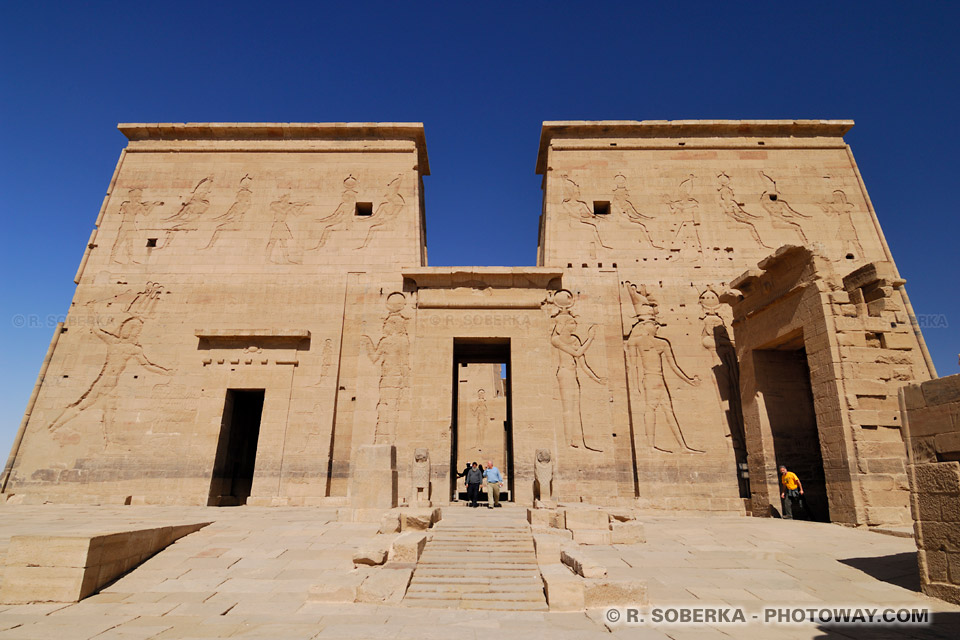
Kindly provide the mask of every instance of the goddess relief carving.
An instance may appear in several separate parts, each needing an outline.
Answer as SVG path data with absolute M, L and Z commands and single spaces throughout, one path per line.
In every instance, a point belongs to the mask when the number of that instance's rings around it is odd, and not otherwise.
M 300 264 L 302 259 L 300 250 L 293 240 L 293 235 L 288 223 L 288 218 L 300 215 L 310 203 L 293 201 L 288 193 L 270 204 L 269 209 L 273 216 L 273 221 L 266 249 L 266 256 L 269 261 L 276 264 Z
M 386 226 L 393 222 L 405 205 L 405 200 L 400 193 L 403 175 L 401 174 L 388 183 L 388 188 L 372 217 L 373 221 L 360 248 L 364 248 L 368 246 L 375 233 L 380 231 Z
M 761 204 L 769 215 L 774 228 L 787 229 L 793 230 L 798 236 L 803 245 L 808 245 L 809 242 L 797 218 L 809 219 L 811 217 L 796 210 L 785 201 L 777 188 L 776 182 L 763 172 L 759 173 L 766 186 L 760 197 Z
M 210 204 L 209 196 L 213 183 L 212 177 L 208 176 L 199 181 L 185 202 L 181 203 L 180 209 L 174 214 L 164 219 L 166 221 L 173 221 L 172 225 L 167 227 L 163 247 L 169 246 L 175 231 L 196 231 L 199 227 L 200 219 L 209 208 Z
M 249 187 L 253 179 L 247 173 L 239 180 L 239 188 L 233 203 L 225 213 L 212 219 L 217 223 L 209 241 L 201 250 L 211 249 L 225 232 L 243 230 L 243 218 L 251 207 L 253 194 Z
M 700 217 L 699 202 L 692 195 L 693 183 L 695 176 L 691 173 L 687 178 L 681 181 L 674 196 L 667 195 L 663 197 L 663 201 L 670 210 L 671 216 L 677 225 L 672 241 L 673 246 L 680 249 L 682 258 L 691 257 L 695 259 L 702 254 L 702 241 L 700 235 Z
M 702 311 L 703 326 L 701 336 L 701 344 L 711 354 L 719 404 L 726 414 L 728 426 L 728 436 L 732 439 L 734 448 L 745 452 L 744 428 L 740 399 L 739 366 L 733 341 L 730 337 L 728 328 L 720 314 L 721 305 L 718 293 L 712 288 L 708 287 L 700 296 L 699 301 Z
M 620 216 L 629 222 L 638 225 L 647 244 L 653 247 L 661 249 L 665 247 L 655 244 L 643 220 L 654 220 L 654 217 L 645 215 L 639 212 L 630 199 L 629 192 L 626 185 L 626 177 L 622 174 L 618 174 L 614 179 L 615 185 L 611 201 L 611 209 L 619 212 Z
M 138 236 L 139 226 L 139 220 L 148 216 L 154 208 L 165 205 L 163 201 L 146 202 L 142 200 L 143 193 L 141 188 L 133 188 L 128 191 L 128 199 L 120 205 L 119 213 L 121 220 L 116 240 L 111 251 L 111 261 L 121 264 L 138 263 L 133 257 L 133 248 Z
M 380 365 L 379 395 L 377 406 L 377 421 L 374 437 L 374 444 L 394 444 L 400 407 L 406 388 L 409 375 L 409 338 L 406 318 L 401 314 L 406 301 L 402 293 L 396 291 L 388 296 L 387 303 L 389 313 L 383 324 L 382 336 L 376 344 L 368 335 L 361 336 L 367 354 L 371 361 Z
M 476 421 L 475 438 L 474 448 L 482 449 L 485 439 L 485 433 L 487 425 L 490 421 L 489 410 L 486 403 L 485 393 L 485 389 L 479 389 L 477 398 L 471 409 Z
M 358 198 L 358 189 L 359 181 L 350 174 L 343 182 L 343 190 L 340 202 L 332 214 L 319 220 L 318 223 L 325 225 L 318 243 L 308 250 L 313 250 L 323 247 L 333 232 L 346 229 L 355 211 Z
M 827 215 L 835 220 L 837 224 L 837 236 L 842 245 L 842 254 L 847 255 L 852 255 L 857 258 L 864 258 L 864 251 L 859 239 L 852 217 L 852 212 L 855 207 L 852 203 L 848 202 L 845 192 L 841 190 L 833 190 L 831 199 L 822 201 L 817 204 Z
M 562 200 L 561 205 L 567 213 L 592 229 L 595 237 L 600 246 L 606 248 L 610 248 L 603 240 L 600 234 L 597 217 L 586 202 L 581 199 L 580 190 L 579 186 L 568 175 L 564 174 L 560 176 L 562 183 Z
M 768 245 L 764 243 L 753 221 L 762 218 L 746 211 L 743 203 L 737 201 L 736 196 L 730 184 L 730 178 L 726 173 L 718 174 L 718 185 L 717 189 L 719 194 L 721 210 L 726 216 L 749 229 L 751 235 L 758 245 L 764 248 L 773 249 Z

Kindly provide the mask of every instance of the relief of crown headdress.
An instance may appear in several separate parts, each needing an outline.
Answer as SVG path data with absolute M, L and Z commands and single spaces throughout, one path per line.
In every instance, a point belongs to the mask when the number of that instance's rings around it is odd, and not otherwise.
M 640 321 L 657 319 L 657 303 L 651 294 L 647 290 L 646 285 L 637 285 L 629 282 L 625 282 L 634 310 L 634 317 Z

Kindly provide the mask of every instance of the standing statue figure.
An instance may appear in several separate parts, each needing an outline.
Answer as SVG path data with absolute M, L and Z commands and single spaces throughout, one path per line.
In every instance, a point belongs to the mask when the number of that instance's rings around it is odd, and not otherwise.
M 632 368 L 639 368 L 643 394 L 644 409 L 644 422 L 650 447 L 666 452 L 674 451 L 656 444 L 656 422 L 658 409 L 664 414 L 666 421 L 678 444 L 687 452 L 703 453 L 703 451 L 690 447 L 685 440 L 677 419 L 671 395 L 664 376 L 664 359 L 678 377 L 691 386 L 696 386 L 701 383 L 698 376 L 689 377 L 677 364 L 671 343 L 667 339 L 656 336 L 659 326 L 658 322 L 652 318 L 642 319 L 633 326 L 626 343 L 627 356 Z
M 250 208 L 252 203 L 252 192 L 249 188 L 252 180 L 248 173 L 241 178 L 238 191 L 234 202 L 225 213 L 212 220 L 218 223 L 207 245 L 200 250 L 204 250 L 212 248 L 220 238 L 223 233 L 229 231 L 243 231 L 243 218 Z
M 614 179 L 615 185 L 611 201 L 611 214 L 615 211 L 622 217 L 631 223 L 638 225 L 644 238 L 649 245 L 656 248 L 665 248 L 654 243 L 650 233 L 643 221 L 646 220 L 655 220 L 652 216 L 641 214 L 632 202 L 626 184 L 626 177 L 619 173 Z
M 269 208 L 274 217 L 266 250 L 266 254 L 269 261 L 278 264 L 300 264 L 301 256 L 295 245 L 289 243 L 294 238 L 287 221 L 288 217 L 299 215 L 309 203 L 292 201 L 289 192 L 278 200 L 271 203 Z M 275 259 L 275 253 L 280 253 Z
M 719 184 L 718 189 L 722 212 L 737 223 L 744 225 L 748 227 L 753 238 L 761 246 L 769 249 L 773 248 L 763 242 L 755 225 L 751 220 L 759 220 L 761 216 L 754 215 L 746 211 L 743 204 L 737 201 L 735 194 L 730 184 L 730 177 L 725 173 L 721 173 L 718 177 Z
M 475 417 L 476 422 L 475 439 L 474 448 L 482 449 L 485 442 L 485 435 L 486 427 L 490 420 L 488 408 L 486 402 L 484 389 L 479 389 L 477 399 L 471 410 Z
M 535 506 L 551 506 L 554 501 L 554 490 L 553 486 L 554 472 L 554 466 L 550 449 L 541 448 L 536 450 L 534 485 L 534 492 Z
M 567 443 L 574 448 L 582 447 L 592 451 L 603 451 L 598 448 L 587 444 L 584 432 L 581 408 L 581 390 L 578 372 L 582 370 L 590 379 L 600 384 L 605 383 L 592 369 L 587 362 L 585 354 L 594 341 L 596 332 L 596 325 L 590 326 L 586 340 L 582 340 L 576 335 L 577 321 L 568 310 L 557 315 L 550 341 L 552 346 L 557 350 L 559 361 L 556 375 L 559 385 L 565 437 Z
M 344 189 L 341 196 L 341 201 L 332 214 L 317 221 L 318 223 L 325 225 L 318 243 L 308 250 L 313 250 L 323 247 L 331 234 L 335 231 L 346 229 L 349 221 L 355 213 L 358 199 L 358 180 L 350 174 L 343 182 Z
M 841 241 L 843 256 L 850 255 L 856 258 L 864 258 L 864 251 L 851 216 L 855 206 L 848 201 L 845 192 L 841 190 L 834 190 L 832 194 L 832 200 L 824 200 L 818 203 L 821 209 L 828 215 L 834 218 L 837 224 L 837 238 Z
M 583 224 L 589 226 L 593 229 L 594 235 L 599 245 L 605 248 L 612 248 L 604 243 L 599 231 L 598 218 L 593 212 L 588 204 L 581 199 L 579 186 L 565 174 L 560 176 L 562 181 L 562 199 L 561 206 L 573 217 L 577 219 Z
M 375 232 L 380 231 L 383 227 L 392 222 L 403 208 L 405 204 L 405 200 L 400 193 L 400 189 L 403 177 L 402 173 L 388 183 L 388 188 L 372 217 L 373 221 L 362 244 L 359 248 L 363 248 L 367 247 Z
M 375 345 L 369 336 L 363 335 L 364 344 L 368 357 L 376 364 L 380 364 L 379 398 L 377 405 L 377 421 L 374 438 L 374 444 L 394 444 L 401 400 L 405 389 L 409 370 L 409 341 L 405 318 L 399 313 L 391 313 L 383 323 L 383 336 Z
M 809 242 L 797 218 L 808 218 L 812 217 L 794 210 L 783 198 L 777 188 L 775 181 L 764 173 L 759 172 L 767 187 L 760 197 L 761 204 L 768 213 L 774 228 L 791 229 L 796 232 L 803 245 L 808 245 Z
M 165 205 L 162 201 L 147 202 L 142 200 L 143 190 L 137 187 L 129 190 L 128 195 L 129 199 L 121 203 L 119 210 L 121 221 L 116 240 L 111 252 L 111 260 L 120 264 L 137 263 L 133 258 L 133 247 L 139 230 L 138 225 L 138 219 L 148 216 L 153 208 Z
M 67 423 L 75 418 L 86 409 L 102 401 L 103 405 L 103 433 L 105 445 L 111 444 L 111 426 L 118 401 L 115 391 L 121 376 L 132 361 L 149 371 L 163 375 L 170 375 L 170 370 L 151 361 L 144 353 L 139 341 L 144 321 L 137 317 L 129 317 L 119 327 L 116 333 L 97 327 L 94 334 L 107 345 L 107 352 L 101 369 L 94 380 L 78 399 L 68 405 L 48 427 L 50 433 L 55 433 Z M 74 433 L 64 439 L 71 440 Z
M 421 506 L 426 507 L 430 506 L 430 460 L 428 448 L 416 448 L 414 454 L 414 461 L 412 466 L 411 499 L 411 505 L 415 507 Z

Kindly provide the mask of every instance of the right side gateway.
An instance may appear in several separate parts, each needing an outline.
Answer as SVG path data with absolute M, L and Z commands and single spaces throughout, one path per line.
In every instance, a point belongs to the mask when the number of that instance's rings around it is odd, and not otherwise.
M 854 125 L 850 120 L 795 121 L 656 121 L 544 122 L 536 171 L 543 176 L 544 202 L 538 241 L 538 265 L 563 269 L 563 284 L 576 301 L 568 315 L 619 306 L 627 386 L 609 384 L 610 402 L 627 396 L 634 487 L 642 507 L 724 511 L 746 508 L 757 516 L 774 515 L 780 506 L 778 466 L 785 465 L 803 481 L 808 518 L 859 525 L 902 524 L 910 521 L 909 492 L 897 394 L 903 384 L 937 377 L 908 298 L 844 134 Z M 591 384 L 586 376 L 565 377 L 558 368 L 560 398 Z M 608 430 L 595 420 L 566 414 L 580 409 L 567 402 L 563 419 L 589 429 Z M 586 345 L 591 318 L 583 317 L 578 340 Z

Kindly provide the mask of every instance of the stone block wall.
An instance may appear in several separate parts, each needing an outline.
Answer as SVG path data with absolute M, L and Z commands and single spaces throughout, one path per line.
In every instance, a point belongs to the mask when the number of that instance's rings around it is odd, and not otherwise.
M 908 460 L 911 492 L 911 508 L 913 516 L 922 589 L 926 594 L 960 604 L 960 374 L 903 387 L 900 392 L 900 404 L 902 415 L 902 427 Z

